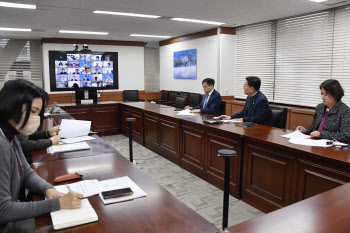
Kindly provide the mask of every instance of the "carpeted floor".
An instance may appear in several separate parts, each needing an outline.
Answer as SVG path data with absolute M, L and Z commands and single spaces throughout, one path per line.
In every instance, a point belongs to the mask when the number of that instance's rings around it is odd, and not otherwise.
M 181 201 L 220 229 L 222 225 L 223 191 L 210 184 L 157 154 L 133 141 L 134 159 L 137 163 L 136 166 L 144 172 L 151 176 L 154 180 L 160 184 L 177 198 Z M 230 226 L 264 215 L 264 213 L 247 204 L 242 201 L 230 196 L 229 217 L 228 226 Z M 127 158 L 129 158 L 129 149 L 128 138 L 122 135 L 115 135 L 111 136 L 100 137 L 115 148 L 121 154 Z

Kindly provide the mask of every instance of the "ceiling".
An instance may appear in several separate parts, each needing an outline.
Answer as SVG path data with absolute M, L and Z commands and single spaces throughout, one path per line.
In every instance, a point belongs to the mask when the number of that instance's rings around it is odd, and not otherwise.
M 10 32 L 0 31 L 0 37 L 7 38 L 17 37 L 32 38 L 71 38 L 117 40 L 154 42 L 164 40 L 159 38 L 130 37 L 129 34 L 151 34 L 175 37 L 215 28 L 217 26 L 202 24 L 174 21 L 166 19 L 153 19 L 130 17 L 111 15 L 93 14 L 93 10 L 101 10 L 156 15 L 168 17 L 176 17 L 215 21 L 227 23 L 221 26 L 232 27 L 249 24 L 322 10 L 349 3 L 349 0 L 331 0 L 327 3 L 341 3 L 330 6 L 305 0 L 99 0 L 1 0 L 9 2 L 31 4 L 38 5 L 36 10 L 9 8 L 0 7 L 0 27 L 12 27 L 37 29 L 31 32 Z M 60 29 L 67 30 L 110 32 L 107 36 L 95 35 L 67 34 L 57 33 Z

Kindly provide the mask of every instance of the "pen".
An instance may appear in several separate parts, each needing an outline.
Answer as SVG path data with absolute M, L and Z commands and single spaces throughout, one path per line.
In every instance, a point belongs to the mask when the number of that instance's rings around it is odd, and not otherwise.
M 72 191 L 69 185 L 68 184 L 66 185 L 68 190 L 69 190 L 69 193 L 73 192 Z
M 300 130 L 306 130 L 306 129 L 302 127 L 300 128 L 298 129 Z M 297 129 L 299 127 L 293 126 L 291 127 Z

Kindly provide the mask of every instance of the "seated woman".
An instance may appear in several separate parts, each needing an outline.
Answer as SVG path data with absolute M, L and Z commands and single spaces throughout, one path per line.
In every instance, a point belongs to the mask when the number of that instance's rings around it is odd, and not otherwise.
M 25 80 L 14 80 L 6 83 L 6 88 L 2 88 L 0 92 L 0 232 L 20 232 L 23 224 L 32 225 L 28 222 L 32 221 L 34 217 L 61 209 L 80 208 L 83 195 L 73 192 L 65 195 L 55 190 L 52 185 L 48 183 L 40 177 L 31 169 L 24 156 L 19 142 L 17 138 L 17 134 L 29 135 L 33 134 L 40 126 L 45 107 L 44 101 L 45 99 L 44 91 L 30 82 Z M 32 202 L 18 202 L 18 197 L 19 191 L 22 186 L 32 192 L 47 196 L 47 200 Z M 33 229 L 27 229 L 27 233 L 35 230 Z
M 315 112 L 314 119 L 311 125 L 305 129 L 305 128 L 299 125 L 296 129 L 304 133 L 310 134 L 310 136 L 314 138 L 318 138 L 342 141 L 350 141 L 350 108 L 340 100 L 344 95 L 343 89 L 338 81 L 333 79 L 328 79 L 320 85 L 321 94 L 323 103 L 320 104 L 316 107 Z

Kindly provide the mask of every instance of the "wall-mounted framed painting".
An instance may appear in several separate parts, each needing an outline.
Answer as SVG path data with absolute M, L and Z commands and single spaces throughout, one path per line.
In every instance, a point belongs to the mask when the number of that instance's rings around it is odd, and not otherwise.
M 196 79 L 197 77 L 196 66 L 197 68 L 197 50 L 195 49 L 192 49 L 188 50 L 178 51 L 174 52 L 174 79 Z

